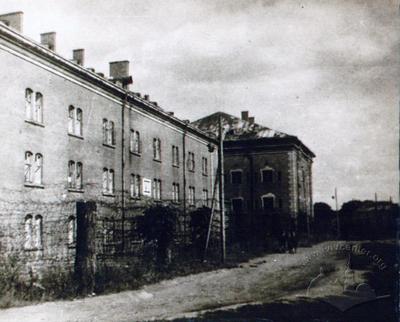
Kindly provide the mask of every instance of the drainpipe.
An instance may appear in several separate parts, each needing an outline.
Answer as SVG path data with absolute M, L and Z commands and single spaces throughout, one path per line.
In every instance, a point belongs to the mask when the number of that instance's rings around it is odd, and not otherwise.
M 183 163 L 182 161 L 183 179 L 183 205 L 184 231 L 184 239 L 186 243 L 186 211 L 187 213 L 186 204 L 186 155 L 186 140 L 187 126 L 187 122 L 183 132 L 182 143 Z
M 219 145 L 218 152 L 219 186 L 219 191 L 220 213 L 220 230 L 221 258 L 221 262 L 224 263 L 226 255 L 225 238 L 225 216 L 224 211 L 225 213 L 224 186 L 224 174 L 223 151 L 223 137 L 222 122 L 222 118 L 220 114 L 219 119 Z
M 122 209 L 121 216 L 121 232 L 122 242 L 121 247 L 122 253 L 125 249 L 125 108 L 127 105 L 127 100 L 128 92 L 126 89 L 124 100 L 122 105 L 121 114 L 121 185 L 122 189 L 121 196 L 122 200 L 121 205 Z

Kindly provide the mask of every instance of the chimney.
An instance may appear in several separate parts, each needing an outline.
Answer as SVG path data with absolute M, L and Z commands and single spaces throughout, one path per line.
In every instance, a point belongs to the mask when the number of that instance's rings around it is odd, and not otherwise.
M 76 49 L 74 50 L 73 51 L 73 60 L 79 65 L 83 66 L 84 64 L 84 49 Z
M 1 15 L 0 16 L 0 22 L 1 22 L 20 33 L 24 32 L 23 31 L 23 12 L 19 11 L 18 12 L 14 12 Z
M 56 33 L 54 32 L 49 32 L 47 33 L 43 33 L 40 35 L 41 39 L 40 43 L 44 46 L 53 51 L 57 50 L 56 49 Z
M 145 94 L 144 97 L 145 100 L 148 101 L 150 100 L 150 96 L 147 94 Z
M 158 102 L 154 101 L 153 102 L 149 102 L 151 103 L 157 107 L 158 107 Z
M 111 81 L 112 81 L 117 84 L 121 83 L 123 88 L 127 89 L 129 85 L 133 83 L 132 78 L 129 74 L 129 61 L 114 61 L 116 62 L 111 62 L 109 63 L 110 67 L 110 75 Z
M 243 111 L 242 110 L 241 115 L 242 120 L 247 121 L 248 121 L 249 116 L 249 112 L 247 111 Z
M 86 68 L 87 70 L 94 73 L 95 71 L 95 69 L 93 68 Z
M 104 73 L 98 72 L 97 75 L 103 78 L 105 77 Z
M 255 122 L 255 117 L 249 117 L 248 120 L 250 125 L 254 124 Z
M 174 116 L 174 112 L 167 112 L 169 116 Z

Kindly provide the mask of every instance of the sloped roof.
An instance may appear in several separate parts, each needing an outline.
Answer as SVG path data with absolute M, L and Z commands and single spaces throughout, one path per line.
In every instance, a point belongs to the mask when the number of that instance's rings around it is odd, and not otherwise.
M 256 123 L 250 124 L 250 123 L 232 115 L 222 112 L 217 112 L 193 122 L 192 125 L 212 136 L 218 136 L 219 118 L 221 115 L 225 135 L 224 140 L 230 141 L 239 140 L 244 140 L 266 138 L 283 138 L 294 137 L 291 135 L 277 131 Z

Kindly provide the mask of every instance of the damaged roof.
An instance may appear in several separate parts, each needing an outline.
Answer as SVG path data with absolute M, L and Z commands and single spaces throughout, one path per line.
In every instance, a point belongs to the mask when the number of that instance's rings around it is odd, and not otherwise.
M 262 125 L 241 119 L 232 115 L 222 112 L 217 112 L 215 113 L 200 119 L 191 124 L 212 136 L 217 136 L 218 134 L 219 118 L 221 115 L 225 136 L 224 140 L 230 141 L 233 140 L 243 140 L 265 138 L 275 138 L 294 137 L 285 133 L 274 130 Z

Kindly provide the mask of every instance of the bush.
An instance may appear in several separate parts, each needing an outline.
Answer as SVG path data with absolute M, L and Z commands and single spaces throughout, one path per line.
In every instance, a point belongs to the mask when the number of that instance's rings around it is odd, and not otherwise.
M 176 228 L 177 224 L 177 219 L 179 215 L 179 210 L 171 206 L 156 205 L 147 208 L 138 223 L 138 231 L 145 244 L 152 244 L 156 250 L 156 262 L 163 265 L 169 262 L 169 258 L 170 250 L 174 240 L 177 236 L 177 232 Z
M 210 221 L 211 215 L 211 209 L 207 207 L 203 207 L 195 210 L 190 213 L 191 237 L 192 245 L 195 251 L 197 258 L 203 258 L 204 252 Z

